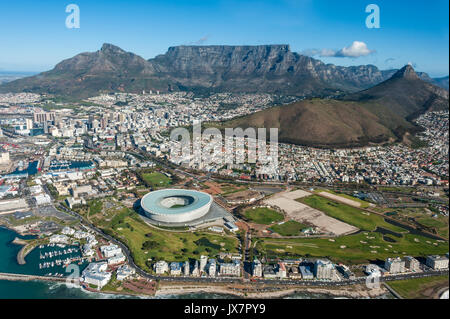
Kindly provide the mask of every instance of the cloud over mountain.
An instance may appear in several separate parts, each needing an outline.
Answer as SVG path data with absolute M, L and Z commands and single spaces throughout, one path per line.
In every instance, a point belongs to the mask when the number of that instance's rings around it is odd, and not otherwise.
M 339 50 L 327 49 L 309 49 L 302 52 L 302 54 L 310 56 L 331 57 L 345 57 L 356 58 L 369 55 L 375 52 L 375 50 L 370 50 L 366 43 L 359 41 L 355 41 L 349 46 L 343 48 Z

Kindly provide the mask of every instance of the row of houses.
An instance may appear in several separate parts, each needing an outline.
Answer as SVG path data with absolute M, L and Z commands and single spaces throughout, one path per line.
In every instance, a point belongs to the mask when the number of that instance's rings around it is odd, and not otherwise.
M 239 277 L 241 274 L 241 264 L 240 260 L 236 259 L 229 263 L 220 263 L 215 260 L 217 259 L 210 259 L 206 256 L 201 256 L 200 261 L 196 260 L 193 264 L 188 261 L 182 262 L 173 262 L 169 263 L 162 260 L 155 263 L 153 267 L 156 274 L 162 275 L 167 274 L 174 276 L 181 276 L 179 275 L 196 277 L 205 276 L 214 277 L 218 276 L 229 277 Z

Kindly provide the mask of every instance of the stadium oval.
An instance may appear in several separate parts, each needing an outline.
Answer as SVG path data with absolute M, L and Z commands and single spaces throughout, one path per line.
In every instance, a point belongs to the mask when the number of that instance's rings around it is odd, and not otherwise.
M 141 200 L 141 208 L 146 217 L 156 222 L 173 223 L 178 223 L 189 222 L 201 218 L 209 212 L 213 200 L 212 196 L 206 193 L 192 190 L 178 189 L 165 189 L 147 193 Z

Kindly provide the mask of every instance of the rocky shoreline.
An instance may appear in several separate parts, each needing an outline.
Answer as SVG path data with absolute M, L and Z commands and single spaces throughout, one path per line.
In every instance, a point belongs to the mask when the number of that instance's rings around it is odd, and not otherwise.
M 249 292 L 245 293 L 236 291 L 226 287 L 202 286 L 180 286 L 176 287 L 170 286 L 161 286 L 155 294 L 156 297 L 162 297 L 168 295 L 182 295 L 194 293 L 213 293 L 218 294 L 233 295 L 240 298 L 257 299 L 274 299 L 288 297 L 288 296 L 300 293 L 306 293 L 327 295 L 331 297 L 341 297 L 358 299 L 373 298 L 380 297 L 389 293 L 388 290 L 383 287 L 368 290 L 364 285 L 355 285 L 353 286 L 340 287 L 339 289 L 329 288 L 291 288 L 277 291 L 259 292 Z

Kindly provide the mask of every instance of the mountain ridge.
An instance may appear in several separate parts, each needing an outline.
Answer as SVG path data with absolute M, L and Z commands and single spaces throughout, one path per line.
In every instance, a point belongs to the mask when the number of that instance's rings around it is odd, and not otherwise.
M 374 65 L 344 67 L 326 64 L 319 60 L 293 52 L 287 44 L 249 46 L 171 46 L 166 53 L 147 60 L 131 52 L 126 51 L 117 46 L 106 43 L 98 51 L 81 53 L 57 64 L 54 69 L 31 77 L 24 78 L 1 85 L 0 92 L 16 92 L 20 91 L 61 95 L 72 95 L 83 98 L 101 93 L 118 92 L 140 93 L 144 90 L 158 90 L 162 92 L 189 90 L 206 92 L 269 93 L 312 97 L 334 95 L 366 89 L 389 78 L 396 70 L 380 70 Z M 425 73 L 420 76 L 430 78 Z
M 270 127 L 279 129 L 279 141 L 283 142 L 316 147 L 356 147 L 387 142 L 402 141 L 405 134 L 418 132 L 422 129 L 413 123 L 412 119 L 429 110 L 448 110 L 449 106 L 448 102 L 449 96 L 448 91 L 424 81 L 419 77 L 411 66 L 407 65 L 398 71 L 389 79 L 373 87 L 363 91 L 343 96 L 337 99 L 307 99 L 285 106 L 275 107 L 218 124 L 219 127 L 236 127 L 249 128 Z

